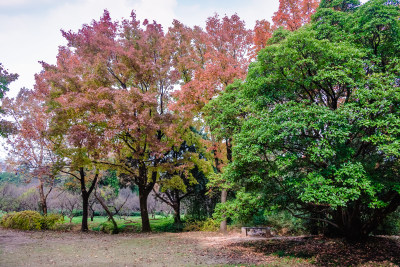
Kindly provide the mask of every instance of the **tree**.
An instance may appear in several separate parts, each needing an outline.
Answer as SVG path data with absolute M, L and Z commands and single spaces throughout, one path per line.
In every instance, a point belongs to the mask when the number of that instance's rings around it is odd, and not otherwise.
M 316 10 L 319 4 L 319 0 L 279 0 L 279 7 L 278 11 L 274 13 L 272 20 L 275 28 L 279 27 L 283 27 L 291 31 L 294 31 L 298 29 L 302 26 L 310 22 L 311 16 Z
M 44 71 L 36 76 L 36 93 L 46 99 L 48 108 L 52 113 L 50 127 L 48 135 L 54 145 L 53 151 L 57 154 L 60 159 L 57 167 L 61 173 L 67 174 L 74 178 L 79 182 L 82 200 L 82 207 L 83 211 L 81 231 L 88 231 L 88 212 L 89 198 L 94 189 L 99 177 L 99 169 L 92 162 L 104 154 L 106 149 L 102 145 L 105 136 L 101 132 L 104 128 L 101 123 L 96 123 L 95 117 L 92 117 L 93 113 L 82 107 L 89 107 L 101 100 L 94 98 L 90 103 L 88 98 L 79 97 L 80 92 L 86 93 L 85 89 L 89 81 L 82 80 L 82 75 L 87 74 L 82 72 L 81 63 L 80 59 L 65 47 L 60 47 L 56 65 L 50 65 L 42 62 Z M 104 95 L 94 95 L 100 98 Z
M 360 1 L 358 0 L 321 0 L 320 6 L 318 7 L 323 8 L 331 8 L 337 11 L 342 11 L 346 12 L 355 10 L 359 5 L 360 7 Z
M 354 240 L 364 238 L 380 224 L 384 218 L 400 205 L 399 182 L 399 149 L 398 144 L 400 119 L 399 100 L 397 45 L 389 48 L 388 43 L 393 44 L 399 40 L 398 3 L 376 0 L 372 0 L 356 9 L 343 11 L 339 16 L 331 12 L 320 12 L 331 17 L 319 17 L 312 24 L 290 34 L 273 45 L 267 47 L 259 53 L 258 61 L 249 68 L 249 73 L 239 95 L 249 102 L 247 120 L 243 125 L 239 134 L 235 136 L 234 158 L 225 175 L 250 191 L 259 193 L 270 206 L 286 209 L 299 217 L 309 214 L 317 215 L 310 218 L 325 223 L 338 234 Z M 329 21 L 333 15 L 345 19 L 343 25 L 330 35 L 330 39 L 321 38 L 326 28 L 321 26 L 321 21 Z M 354 31 L 365 38 L 354 38 Z
M 8 87 L 10 83 L 14 81 L 18 78 L 18 74 L 9 73 L 3 66 L 1 62 L 0 64 L 0 99 L 2 99 L 7 91 L 9 91 L 9 89 Z
M 18 74 L 9 73 L 3 66 L 1 62 L 0 64 L 0 99 L 2 99 L 7 91 L 9 91 L 9 84 L 14 81 L 18 78 Z M 12 132 L 12 125 L 7 121 L 2 120 L 1 122 L 0 129 L 0 135 L 5 136 L 8 134 L 6 133 Z M 0 112 L 3 112 L 1 107 Z
M 254 30 L 254 41 L 253 39 L 254 45 L 254 55 L 252 56 L 256 57 L 257 53 L 266 46 L 268 39 L 272 38 L 273 29 L 271 23 L 266 20 L 257 20 L 253 32 Z
M 31 181 L 33 178 L 37 178 L 39 182 L 38 189 L 40 200 L 40 209 L 43 214 L 47 214 L 47 199 L 53 188 L 57 172 L 55 165 L 57 165 L 58 158 L 53 152 L 53 143 L 48 137 L 50 118 L 50 113 L 46 113 L 46 108 L 43 101 L 36 96 L 33 91 L 25 89 L 21 89 L 18 95 L 15 99 L 4 99 L 3 103 L 3 107 L 6 113 L 13 121 L 14 129 L 13 134 L 8 134 L 7 142 L 10 148 L 8 155 L 8 162 L 14 167 L 14 172 L 20 172 L 23 166 L 23 175 L 27 182 Z M 45 187 L 48 187 L 47 193 Z
M 181 221 L 181 201 L 195 193 L 195 187 L 198 183 L 198 180 L 201 175 L 206 175 L 213 171 L 211 165 L 206 159 L 205 156 L 206 151 L 202 147 L 197 136 L 193 133 L 188 133 L 184 141 L 179 148 L 172 149 L 163 159 L 169 165 L 160 176 L 158 183 L 159 187 L 159 191 L 155 191 L 155 196 L 173 209 L 174 213 L 174 222 L 176 229 L 182 229 L 183 225 Z
M 202 108 L 213 98 L 225 90 L 226 86 L 233 82 L 234 80 L 242 78 L 246 75 L 246 70 L 251 60 L 250 56 L 252 48 L 252 40 L 253 38 L 252 31 L 245 29 L 245 24 L 237 14 L 230 17 L 226 16 L 221 19 L 216 15 L 207 19 L 205 32 L 197 29 L 195 37 L 194 36 L 196 46 L 194 51 L 200 60 L 194 69 L 192 78 L 187 81 L 174 95 L 177 99 L 175 109 L 190 115 L 187 117 L 202 117 L 203 113 Z M 222 140 L 217 139 L 211 136 L 211 144 L 208 145 L 213 152 L 216 172 L 221 172 L 223 164 L 227 162 L 226 158 L 221 155 L 226 153 L 221 151 L 226 150 L 225 145 Z M 227 191 L 222 188 L 221 201 L 224 202 L 227 196 Z M 221 223 L 221 230 L 226 232 L 226 220 Z M 196 122 L 202 121 L 201 119 Z
M 131 20 L 125 20 L 120 23 L 112 22 L 109 14 L 106 10 L 101 19 L 83 27 L 77 32 L 62 32 L 68 43 L 68 47 L 61 47 L 59 52 L 57 66 L 44 65 L 45 70 L 43 92 L 49 96 L 49 104 L 56 114 L 54 121 L 56 126 L 54 130 L 67 146 L 60 146 L 59 151 L 70 160 L 74 171 L 78 171 L 79 175 L 75 175 L 82 183 L 82 195 L 85 200 L 91 193 L 98 178 L 97 167 L 117 169 L 125 184 L 134 184 L 138 186 L 142 221 L 142 229 L 145 233 L 151 230 L 148 216 L 147 199 L 155 184 L 159 174 L 163 167 L 163 157 L 175 145 L 181 142 L 174 120 L 176 116 L 168 110 L 169 95 L 178 76 L 172 67 L 172 47 L 165 42 L 165 36 L 161 26 L 155 22 L 150 23 L 146 20 L 141 24 L 132 11 Z M 92 184 L 88 190 L 85 189 L 85 168 L 92 168 L 94 177 Z M 83 205 L 84 213 L 87 205 Z

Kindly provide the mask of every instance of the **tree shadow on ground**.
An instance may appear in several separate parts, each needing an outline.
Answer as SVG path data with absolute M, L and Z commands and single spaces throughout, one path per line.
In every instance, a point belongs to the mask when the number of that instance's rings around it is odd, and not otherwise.
M 261 253 L 268 257 L 273 257 L 299 259 L 303 259 L 312 265 L 325 266 L 354 266 L 368 264 L 378 264 L 378 266 L 391 266 L 400 264 L 400 240 L 387 237 L 371 237 L 363 242 L 354 243 L 350 243 L 343 239 L 331 239 L 320 237 L 300 237 L 298 238 L 284 238 L 252 241 L 234 245 L 238 250 L 241 247 L 245 249 L 250 249 L 257 253 Z

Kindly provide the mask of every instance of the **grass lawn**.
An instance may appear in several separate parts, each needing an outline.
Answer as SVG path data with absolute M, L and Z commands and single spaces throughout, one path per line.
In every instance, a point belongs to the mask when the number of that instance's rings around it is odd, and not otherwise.
M 174 221 L 172 216 L 166 217 L 165 216 L 155 215 L 155 217 L 150 217 L 150 222 L 152 230 L 156 232 L 175 232 L 175 229 L 173 225 L 173 221 Z M 128 231 L 139 232 L 141 228 L 141 216 L 125 216 L 121 217 L 117 216 L 114 218 L 118 224 L 118 228 L 122 231 Z M 93 221 L 88 220 L 89 229 L 96 231 L 101 231 L 101 226 L 108 225 L 111 227 L 111 222 L 108 221 L 108 217 L 104 216 L 95 216 Z M 80 225 L 82 221 L 82 216 L 77 216 L 72 219 L 72 223 L 76 225 Z M 68 217 L 64 217 L 64 223 L 67 224 L 71 221 Z

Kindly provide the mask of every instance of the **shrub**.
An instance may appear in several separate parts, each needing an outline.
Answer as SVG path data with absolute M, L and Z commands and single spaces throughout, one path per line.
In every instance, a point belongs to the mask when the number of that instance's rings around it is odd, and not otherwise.
M 0 225 L 6 228 L 18 229 L 23 230 L 38 230 L 53 229 L 55 224 L 64 220 L 63 216 L 59 214 L 50 214 L 43 216 L 37 211 L 26 210 L 26 211 L 8 213 L 2 217 L 0 221 Z
M 203 221 L 197 220 L 187 220 L 183 229 L 183 231 L 218 231 L 219 227 L 219 225 L 218 221 L 211 218 L 207 218 L 207 219 Z
M 93 229 L 93 230 L 97 230 L 101 231 L 105 233 L 111 234 L 115 234 L 118 233 L 119 229 L 115 229 L 113 223 L 111 221 L 107 221 L 100 224 L 99 225 L 97 229 Z
M 0 223 L 3 227 L 8 228 L 24 230 L 40 230 L 42 229 L 43 221 L 43 216 L 41 216 L 39 212 L 27 210 L 23 211 L 14 213 L 9 213 L 3 216 L 0 222 Z
M 266 215 L 266 224 L 274 229 L 281 235 L 296 235 L 305 233 L 306 229 L 305 231 L 304 221 L 300 219 L 296 218 L 289 213 L 284 211 L 280 211 L 282 212 L 276 212 L 270 213 Z
M 44 216 L 42 216 L 42 229 L 55 229 L 55 225 L 58 223 L 62 223 L 64 220 L 64 216 L 60 214 L 48 214 Z

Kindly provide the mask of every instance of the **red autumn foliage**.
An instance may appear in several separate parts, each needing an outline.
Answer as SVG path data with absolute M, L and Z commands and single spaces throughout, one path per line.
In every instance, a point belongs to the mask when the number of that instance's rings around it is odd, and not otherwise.
M 316 10 L 319 4 L 319 0 L 280 0 L 279 9 L 274 15 L 272 19 L 275 28 L 279 27 L 283 27 L 291 31 L 294 31 L 298 29 L 302 26 L 307 23 L 311 21 L 311 16 Z

